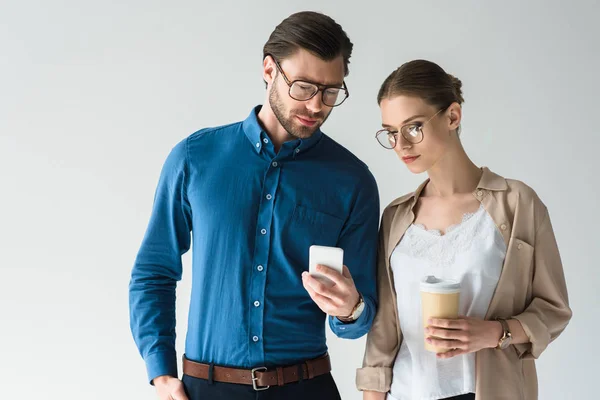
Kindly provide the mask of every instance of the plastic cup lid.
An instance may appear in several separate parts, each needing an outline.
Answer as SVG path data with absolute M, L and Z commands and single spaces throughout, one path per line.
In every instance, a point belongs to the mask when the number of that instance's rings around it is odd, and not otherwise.
M 438 278 L 434 276 L 430 275 L 422 279 L 420 285 L 421 291 L 433 293 L 448 294 L 460 293 L 460 283 L 456 281 L 450 280 L 446 280 Z

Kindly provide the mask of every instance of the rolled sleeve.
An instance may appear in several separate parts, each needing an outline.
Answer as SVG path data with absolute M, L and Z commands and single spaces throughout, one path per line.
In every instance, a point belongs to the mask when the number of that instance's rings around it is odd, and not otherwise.
M 357 370 L 356 377 L 356 383 L 358 390 L 364 391 L 387 392 L 390 390 L 392 379 L 392 367 L 364 367 Z
M 569 305 L 566 283 L 562 264 L 555 237 L 547 210 L 545 210 L 545 214 L 539 227 L 536 232 L 536 237 L 534 249 L 534 267 L 532 285 L 532 300 L 529 306 L 520 314 L 512 317 L 520 322 L 531 343 L 514 345 L 521 359 L 537 359 L 550 343 L 563 332 L 572 316 L 572 312 Z
M 400 346 L 401 338 L 395 309 L 396 305 L 394 301 L 392 290 L 393 283 L 389 274 L 386 258 L 386 239 L 389 235 L 389 223 L 395 209 L 387 210 L 384 213 L 380 230 L 377 263 L 377 276 L 378 308 L 371 329 L 368 334 L 362 368 L 358 369 L 356 375 L 356 385 L 358 390 L 367 391 L 388 392 L 392 381 L 392 368 Z

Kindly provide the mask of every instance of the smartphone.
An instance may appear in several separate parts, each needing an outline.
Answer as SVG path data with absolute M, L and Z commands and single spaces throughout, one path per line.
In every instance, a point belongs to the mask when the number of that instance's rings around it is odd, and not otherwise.
M 316 271 L 317 264 L 323 265 L 333 269 L 343 274 L 343 265 L 344 252 L 342 248 L 312 245 L 309 250 L 309 274 L 327 285 L 333 285 L 333 282 L 329 279 Z

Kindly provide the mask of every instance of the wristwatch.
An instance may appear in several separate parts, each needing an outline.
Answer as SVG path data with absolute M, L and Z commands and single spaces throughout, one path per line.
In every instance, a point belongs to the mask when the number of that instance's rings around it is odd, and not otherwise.
M 512 335 L 509 329 L 509 326 L 506 320 L 502 318 L 496 318 L 496 321 L 500 322 L 502 326 L 503 330 L 503 334 L 501 338 L 499 340 L 498 345 L 495 349 L 503 350 L 509 347 L 512 341 Z
M 360 316 L 364 310 L 365 306 L 365 304 L 362 296 L 359 292 L 359 300 L 358 302 L 353 309 L 350 315 L 346 317 L 337 317 L 340 321 L 345 322 L 353 322 L 357 320 Z

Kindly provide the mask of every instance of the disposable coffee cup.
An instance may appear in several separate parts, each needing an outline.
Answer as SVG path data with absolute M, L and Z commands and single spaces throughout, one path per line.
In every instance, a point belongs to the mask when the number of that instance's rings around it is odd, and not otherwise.
M 421 281 L 420 286 L 422 308 L 423 328 L 428 327 L 428 320 L 431 318 L 454 319 L 458 317 L 459 302 L 460 296 L 460 283 L 456 281 L 440 279 L 434 276 L 427 276 Z M 450 350 L 436 347 L 426 341 L 428 337 L 437 338 L 433 336 L 425 336 L 425 349 L 432 352 L 439 353 L 443 353 Z

